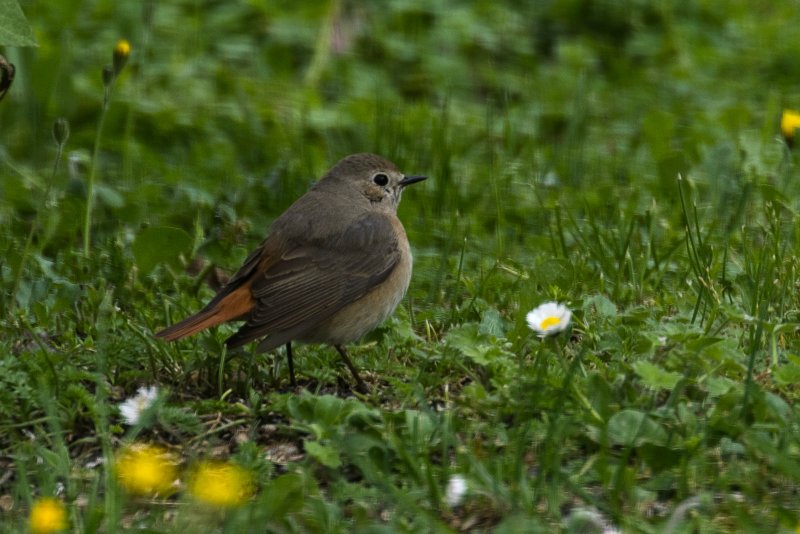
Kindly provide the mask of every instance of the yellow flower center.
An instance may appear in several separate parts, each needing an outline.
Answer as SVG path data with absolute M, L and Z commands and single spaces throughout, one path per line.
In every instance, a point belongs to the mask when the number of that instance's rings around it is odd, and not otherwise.
M 541 322 L 540 327 L 543 331 L 553 326 L 560 324 L 561 320 L 559 317 L 551 316 L 546 318 Z
M 66 511 L 64 506 L 59 500 L 52 498 L 43 498 L 34 504 L 31 509 L 29 519 L 29 524 L 31 532 L 38 534 L 48 534 L 58 532 L 67 528 Z

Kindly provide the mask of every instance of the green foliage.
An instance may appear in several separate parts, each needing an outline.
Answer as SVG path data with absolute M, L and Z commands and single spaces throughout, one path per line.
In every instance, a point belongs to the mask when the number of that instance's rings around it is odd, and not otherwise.
M 131 251 L 137 266 L 145 276 L 158 266 L 164 265 L 179 269 L 181 265 L 181 258 L 191 252 L 193 242 L 189 234 L 182 229 L 166 227 L 150 227 L 139 232 L 131 244 Z
M 800 108 L 796 54 L 800 23 L 794 2 L 527 1 L 319 3 L 59 2 L 23 4 L 35 31 L 28 36 L 16 2 L 0 2 L 0 42 L 40 46 L 3 51 L 18 71 L 0 109 L 0 466 L 0 533 L 23 530 L 30 504 L 52 494 L 65 502 L 75 531 L 243 532 L 257 525 L 275 532 L 601 531 L 611 526 L 630 532 L 792 532 L 800 522 L 798 440 L 800 199 L 799 154 L 779 137 L 777 118 L 782 108 Z M 431 179 L 406 192 L 400 212 L 414 250 L 414 274 L 407 299 L 390 320 L 348 350 L 370 387 L 356 395 L 335 350 L 317 345 L 294 348 L 300 390 L 289 390 L 285 354 L 225 350 L 228 325 L 167 345 L 152 333 L 198 309 L 215 293 L 207 283 L 238 267 L 278 215 L 338 158 L 361 150 L 382 153 L 409 174 L 427 174 Z M 254 494 L 242 507 L 219 511 L 184 497 L 133 498 L 116 485 L 111 465 L 120 446 L 137 441 L 162 443 L 187 464 L 204 457 L 232 458 L 254 475 Z M 541 340 L 526 326 L 525 313 L 550 299 L 568 304 L 574 322 L 561 336 Z M 148 383 L 163 392 L 135 426 L 122 421 L 117 405 Z M 105 86 L 101 72 L 121 37 L 132 43 L 126 67 Z M 446 488 L 456 474 L 466 482 L 466 494 L 455 500 Z M 66 118 L 70 134 L 52 141 L 53 123 Z
M 27 22 L 17 0 L 0 0 L 0 45 L 9 46 L 36 46 L 36 42 L 30 27 Z

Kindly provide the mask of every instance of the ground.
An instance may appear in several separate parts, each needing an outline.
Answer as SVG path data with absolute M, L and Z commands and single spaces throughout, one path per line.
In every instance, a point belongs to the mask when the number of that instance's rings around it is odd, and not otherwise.
M 780 127 L 782 110 L 800 108 L 800 22 L 794 2 L 462 2 L 196 3 L 67 2 L 50 5 L 21 2 L 38 46 L 0 49 L 16 69 L 16 79 L 0 105 L 0 472 L 0 532 L 25 531 L 33 510 L 64 511 L 70 531 L 349 532 L 603 532 L 793 532 L 800 521 L 798 435 L 798 279 L 800 186 L 797 151 Z M 226 351 L 227 325 L 168 345 L 153 332 L 201 308 L 265 235 L 272 220 L 342 156 L 365 151 L 381 154 L 407 173 L 430 176 L 406 192 L 399 211 L 416 257 L 410 290 L 392 319 L 348 349 L 369 387 L 360 394 L 332 346 L 296 346 L 297 388 L 290 388 L 284 352 Z M 552 300 L 573 312 L 568 329 L 541 339 L 525 321 L 529 310 Z M 129 421 L 119 406 L 152 385 L 158 393 L 136 421 Z

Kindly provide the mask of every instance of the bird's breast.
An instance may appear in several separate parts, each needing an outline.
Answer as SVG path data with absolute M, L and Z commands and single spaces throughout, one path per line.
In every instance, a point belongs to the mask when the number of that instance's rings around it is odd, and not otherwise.
M 345 344 L 358 340 L 376 327 L 392 314 L 404 296 L 409 286 L 412 272 L 412 255 L 405 232 L 398 218 L 393 218 L 392 223 L 397 236 L 400 255 L 398 262 L 388 277 L 364 296 L 341 309 L 328 319 L 302 336 L 301 341 L 316 343 Z

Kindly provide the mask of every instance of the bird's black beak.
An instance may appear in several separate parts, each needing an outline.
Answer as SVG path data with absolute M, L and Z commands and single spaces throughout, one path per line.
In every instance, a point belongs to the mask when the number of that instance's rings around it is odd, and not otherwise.
M 428 176 L 404 176 L 404 178 L 398 183 L 403 187 L 422 181 L 426 180 Z

